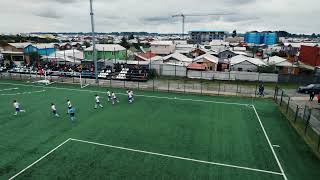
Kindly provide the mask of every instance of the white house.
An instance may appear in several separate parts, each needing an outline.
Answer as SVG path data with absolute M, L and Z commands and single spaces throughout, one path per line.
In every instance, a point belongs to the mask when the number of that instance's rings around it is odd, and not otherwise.
M 279 73 L 288 74 L 294 74 L 296 70 L 297 66 L 290 62 L 286 59 L 278 56 L 274 56 L 266 59 L 263 61 L 268 65 L 275 66 L 275 68 Z
M 175 49 L 175 44 L 171 41 L 154 41 L 150 43 L 151 48 L 151 52 L 155 54 L 164 56 L 166 55 L 170 55 L 168 54 L 174 53 Z
M 182 54 L 178 53 L 175 53 L 171 54 L 167 56 L 163 57 L 163 63 L 166 64 L 181 65 L 186 66 L 190 64 L 193 60 Z
M 265 66 L 267 66 L 267 64 L 261 60 L 256 58 L 253 58 L 241 55 L 237 55 L 239 56 L 235 56 L 231 58 L 230 59 L 230 69 L 233 71 L 239 71 L 252 72 L 256 72 L 258 71 L 258 67 Z
M 177 52 L 181 54 L 188 54 L 190 53 L 197 48 L 197 45 L 193 44 L 177 44 L 175 50 L 175 52 Z

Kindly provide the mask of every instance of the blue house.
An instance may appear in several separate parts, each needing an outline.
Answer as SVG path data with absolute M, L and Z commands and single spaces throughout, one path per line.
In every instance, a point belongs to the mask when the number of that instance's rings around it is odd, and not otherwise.
M 278 42 L 277 35 L 276 33 L 272 32 L 260 32 L 254 31 L 252 32 L 247 32 L 245 35 L 245 41 L 246 43 L 255 44 L 260 45 L 258 44 L 272 45 L 276 44 Z
M 37 52 L 39 55 L 44 56 L 48 56 L 54 53 L 55 53 L 56 50 L 53 44 L 31 44 L 27 46 L 24 49 L 24 53 L 29 54 L 27 53 Z

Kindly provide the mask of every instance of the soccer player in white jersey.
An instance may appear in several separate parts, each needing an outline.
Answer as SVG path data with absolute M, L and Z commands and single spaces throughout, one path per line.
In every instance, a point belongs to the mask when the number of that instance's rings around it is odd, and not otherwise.
M 127 91 L 128 97 L 128 101 L 130 104 L 133 103 L 134 100 L 133 95 L 133 91 L 129 90 Z
M 132 103 L 134 100 L 134 94 L 132 90 L 130 90 L 131 97 L 132 99 Z
M 103 108 L 103 107 L 100 102 L 100 97 L 97 95 L 95 95 L 95 107 L 93 108 L 97 109 L 98 107 L 98 106 L 102 108 Z
M 56 107 L 54 103 L 51 103 L 51 108 L 52 112 L 55 117 L 59 117 L 59 113 L 58 115 Z
M 15 99 L 13 102 L 13 105 L 15 109 L 15 114 L 13 115 L 16 115 L 20 112 L 26 112 L 26 111 L 21 109 L 20 106 L 20 105 Z
M 68 109 L 67 114 L 68 114 L 70 109 L 72 109 L 72 104 L 70 100 L 68 98 L 67 103 Z
M 107 92 L 108 102 L 110 102 L 112 100 L 111 96 L 111 92 L 108 90 Z
M 119 103 L 119 100 L 117 98 L 115 93 L 113 91 L 111 94 L 112 99 L 112 103 L 114 106 L 115 102 Z

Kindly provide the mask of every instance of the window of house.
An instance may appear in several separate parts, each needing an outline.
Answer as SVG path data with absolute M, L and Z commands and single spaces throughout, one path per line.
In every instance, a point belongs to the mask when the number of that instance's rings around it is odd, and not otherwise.
M 243 71 L 243 68 L 238 68 L 238 71 Z

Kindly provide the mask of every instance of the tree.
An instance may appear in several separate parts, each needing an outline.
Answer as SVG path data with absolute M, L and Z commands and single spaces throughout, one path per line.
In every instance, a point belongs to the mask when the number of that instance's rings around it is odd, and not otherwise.
M 311 36 L 311 38 L 317 38 L 316 34 L 314 32 Z
M 84 41 L 83 46 L 86 46 L 86 48 L 90 47 L 91 45 L 88 41 Z
M 258 72 L 261 73 L 278 73 L 276 69 L 275 65 L 272 65 L 268 66 L 262 66 L 258 67 Z
M 237 36 L 237 31 L 235 29 L 232 33 L 232 36 L 233 38 Z
M 133 34 L 130 34 L 128 38 L 130 40 L 134 39 L 135 38 Z
M 125 37 L 124 36 L 121 40 L 120 45 L 127 49 L 130 49 L 130 45 Z

